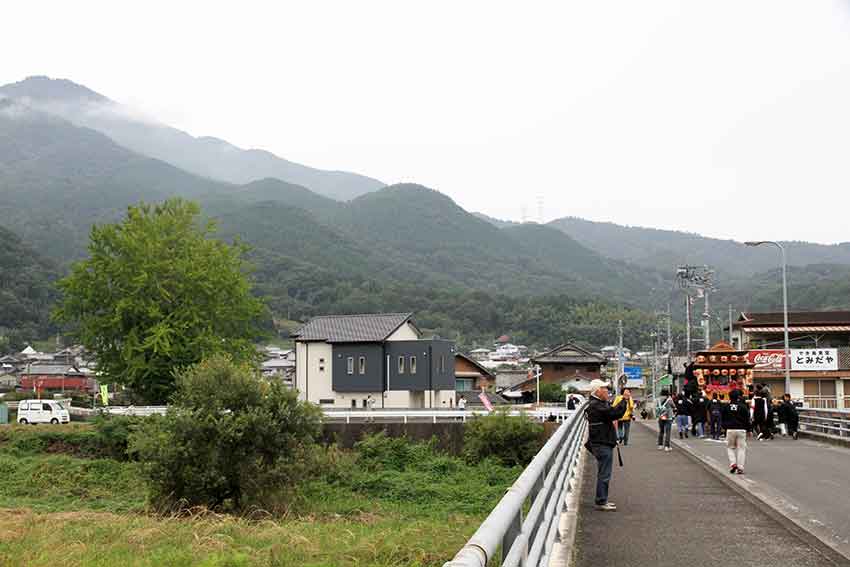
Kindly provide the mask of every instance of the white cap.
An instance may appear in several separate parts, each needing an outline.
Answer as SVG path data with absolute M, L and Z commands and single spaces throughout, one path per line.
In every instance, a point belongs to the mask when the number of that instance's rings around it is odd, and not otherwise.
M 609 383 L 600 379 L 593 379 L 590 384 L 590 393 L 594 393 L 601 388 L 605 388 L 609 387 Z

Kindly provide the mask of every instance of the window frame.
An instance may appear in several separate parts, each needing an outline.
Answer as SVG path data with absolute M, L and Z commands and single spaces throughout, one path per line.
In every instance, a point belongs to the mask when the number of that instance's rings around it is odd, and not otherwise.
M 410 356 L 409 365 L 409 373 L 413 375 L 417 374 L 417 358 L 414 354 Z
M 398 356 L 398 361 L 397 370 L 399 375 L 401 375 L 405 374 L 405 358 L 403 355 L 399 355 L 401 356 Z
M 361 354 L 358 358 L 358 375 L 365 375 L 367 371 L 367 357 Z
M 354 375 L 354 357 L 352 356 L 348 356 L 346 360 L 346 365 L 347 363 L 346 369 L 347 375 Z

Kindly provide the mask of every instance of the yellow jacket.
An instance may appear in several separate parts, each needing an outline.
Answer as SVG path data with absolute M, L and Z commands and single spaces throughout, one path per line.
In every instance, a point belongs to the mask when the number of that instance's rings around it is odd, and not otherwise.
M 626 411 L 623 416 L 619 421 L 629 421 L 633 419 L 633 412 L 635 405 L 634 399 L 630 398 L 628 401 L 628 406 Z M 616 397 L 613 403 L 613 406 L 617 406 L 620 402 L 624 400 L 623 396 L 621 395 Z

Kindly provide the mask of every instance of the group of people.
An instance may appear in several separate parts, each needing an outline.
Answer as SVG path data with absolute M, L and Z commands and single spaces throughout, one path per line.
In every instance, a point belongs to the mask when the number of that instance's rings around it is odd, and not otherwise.
M 750 433 L 760 440 L 772 439 L 775 426 L 774 416 L 778 417 L 787 434 L 796 439 L 799 420 L 798 410 L 787 393 L 781 401 L 772 401 L 767 387 L 759 385 L 745 397 L 743 390 L 734 389 L 729 393 L 729 403 L 720 400 L 715 392 L 710 398 L 701 391 L 691 398 L 681 393 L 674 397 L 665 389 L 655 407 L 658 424 L 658 449 L 669 452 L 673 425 L 675 420 L 680 438 L 688 438 L 689 434 L 702 438 L 710 436 L 717 441 L 725 435 L 730 474 L 745 474 L 747 439 Z M 614 448 L 619 444 L 628 445 L 631 423 L 635 416 L 635 403 L 629 391 L 625 390 L 611 404 L 608 382 L 594 379 L 591 383 L 591 395 L 585 416 L 589 427 L 588 440 L 585 446 L 597 459 L 597 479 L 595 506 L 598 511 L 616 511 L 616 505 L 608 500 L 609 486 L 612 472 Z

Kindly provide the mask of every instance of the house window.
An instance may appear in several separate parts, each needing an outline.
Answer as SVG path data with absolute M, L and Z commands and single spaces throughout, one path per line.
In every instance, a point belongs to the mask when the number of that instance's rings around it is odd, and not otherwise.
M 465 392 L 474 391 L 474 378 L 456 378 L 456 385 L 455 389 L 458 391 Z
M 398 359 L 398 374 L 404 374 L 405 370 L 405 357 L 403 356 L 399 356 Z
M 446 373 L 445 372 L 445 355 L 442 355 L 440 359 L 440 367 L 439 372 L 442 374 Z
M 410 373 L 412 374 L 416 374 L 417 372 L 417 360 L 416 356 L 411 356 L 410 359 Z
M 352 399 L 351 401 L 351 405 L 352 409 L 356 409 L 357 407 L 357 403 L 356 399 Z
M 325 360 L 324 358 L 320 358 L 319 361 L 319 372 L 324 372 L 325 368 L 324 363 L 325 365 Z
M 320 404 L 325 405 L 331 405 L 335 402 L 334 401 L 333 399 L 320 399 L 319 402 Z
M 368 399 L 364 399 L 362 403 L 363 408 L 368 408 Z
M 354 373 L 354 358 L 352 357 L 347 357 L 347 374 L 349 375 L 353 375 Z
M 826 409 L 837 409 L 836 385 L 834 380 L 803 380 L 804 384 L 804 400 L 811 408 Z
M 366 357 L 364 356 L 360 356 L 358 360 L 358 371 L 360 375 L 365 375 L 366 373 Z

